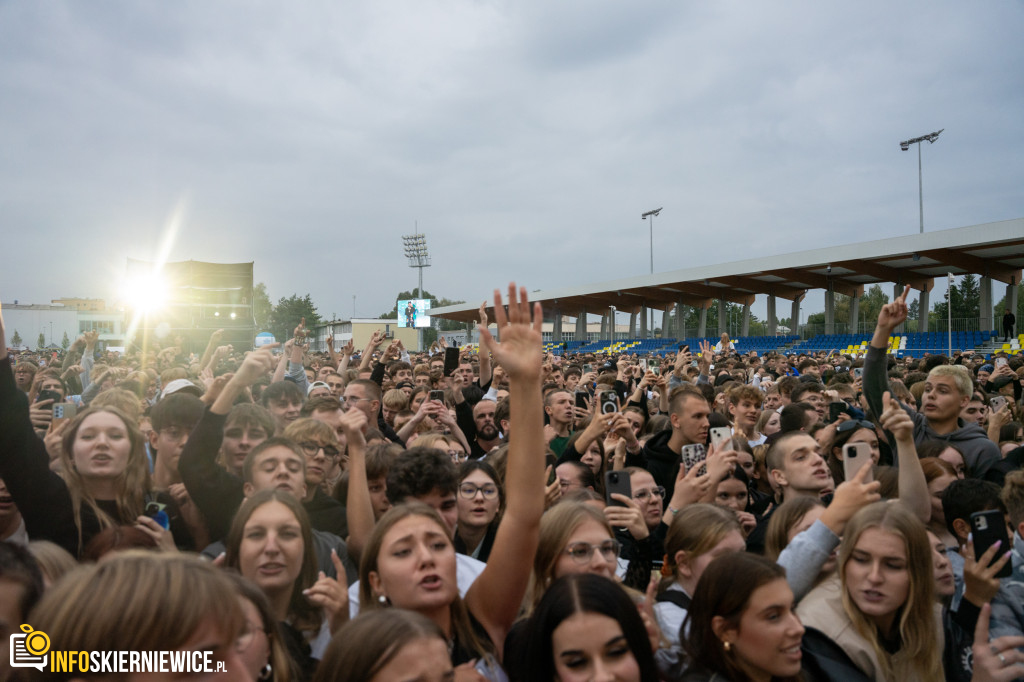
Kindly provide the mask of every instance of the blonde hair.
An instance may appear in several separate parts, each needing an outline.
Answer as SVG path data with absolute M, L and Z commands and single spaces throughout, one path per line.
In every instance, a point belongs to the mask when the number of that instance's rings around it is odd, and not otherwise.
M 141 400 L 133 392 L 119 388 L 111 388 L 98 394 L 89 405 L 93 407 L 116 407 L 137 424 L 144 413 Z
M 402 389 L 389 389 L 383 396 L 382 400 L 382 404 L 390 410 L 396 411 L 400 411 L 409 407 L 409 398 Z
M 973 393 L 973 382 L 967 369 L 961 365 L 939 365 L 930 370 L 928 375 L 929 379 L 935 376 L 952 378 L 958 391 L 962 397 L 970 397 Z
M 77 567 L 78 563 L 70 553 L 62 547 L 52 542 L 44 540 L 36 540 L 29 543 L 28 548 L 38 564 L 47 584 L 52 584 Z
M 1016 470 L 1006 475 L 1005 481 L 1001 495 L 1002 500 L 1007 509 L 1012 524 L 1015 530 L 1024 520 L 1024 471 L 1020 470 Z
M 282 436 L 293 441 L 297 444 L 312 439 L 317 439 L 328 443 L 334 445 L 338 444 L 337 436 L 333 428 L 326 423 L 310 418 L 300 418 L 289 424 L 283 432 Z
M 244 620 L 237 594 L 229 580 L 215 566 L 188 555 L 126 552 L 106 561 L 78 568 L 48 590 L 32 613 L 32 625 L 49 636 L 55 648 L 74 651 L 105 651 L 116 643 L 118 649 L 136 651 L 174 650 L 180 648 L 202 627 L 211 625 L 226 642 L 233 642 Z M 64 674 L 26 669 L 30 679 L 62 680 L 83 676 L 78 672 Z
M 135 422 L 119 409 L 112 406 L 90 408 L 80 413 L 71 423 L 63 439 L 60 457 L 63 477 L 71 499 L 75 523 L 78 530 L 79 553 L 84 545 L 82 533 L 81 506 L 86 503 L 97 517 L 101 530 L 122 523 L 132 523 L 143 512 L 146 495 L 151 488 L 148 463 L 145 453 L 144 440 Z M 75 467 L 72 455 L 73 447 L 82 424 L 89 416 L 104 412 L 112 414 L 121 420 L 128 434 L 130 449 L 126 470 L 116 479 L 117 496 L 114 501 L 116 505 L 118 518 L 114 519 L 102 509 L 87 488 L 85 482 Z
M 537 551 L 534 558 L 534 565 L 526 595 L 525 612 L 530 613 L 539 602 L 545 591 L 556 578 L 556 566 L 572 535 L 580 525 L 588 521 L 592 521 L 603 527 L 608 533 L 609 538 L 614 539 L 614 533 L 602 511 L 582 502 L 564 501 L 557 504 L 542 515 Z
M 663 591 L 676 581 L 679 567 L 675 558 L 677 552 L 684 551 L 688 562 L 712 550 L 732 532 L 743 532 L 734 512 L 716 505 L 699 503 L 687 506 L 675 515 L 666 534 L 664 545 L 666 553 L 664 560 L 663 577 L 658 589 L 659 593 Z
M 839 550 L 839 572 L 842 583 L 842 604 L 858 634 L 872 645 L 881 669 L 883 679 L 905 679 L 913 677 L 936 680 L 943 678 L 941 640 L 934 615 L 934 581 L 932 551 L 923 523 L 899 502 L 890 503 L 882 501 L 871 504 L 857 512 L 847 524 Z M 897 622 L 902 648 L 895 654 L 889 654 L 880 641 L 877 628 L 852 601 L 847 585 L 846 568 L 861 534 L 872 527 L 897 535 L 903 540 L 907 555 L 906 569 L 909 579 L 907 601 L 898 609 Z

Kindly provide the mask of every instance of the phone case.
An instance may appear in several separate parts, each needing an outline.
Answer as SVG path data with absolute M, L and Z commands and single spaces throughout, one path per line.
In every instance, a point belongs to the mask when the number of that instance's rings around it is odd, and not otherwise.
M 853 478 L 863 466 L 872 466 L 870 447 L 867 443 L 849 443 L 843 446 L 843 465 L 844 479 L 849 480 Z M 873 481 L 873 476 L 872 472 L 868 472 L 864 482 L 867 483 Z
M 971 513 L 971 524 L 975 558 L 980 558 L 995 542 L 1000 541 L 1001 545 L 990 563 L 994 563 L 1011 547 L 1006 526 L 1006 522 L 1002 512 L 995 510 Z M 1011 577 L 1012 573 L 1012 562 L 1008 561 L 995 576 L 999 578 Z
M 621 502 L 612 498 L 613 493 L 621 494 L 631 499 L 631 487 L 629 474 L 624 471 L 609 471 L 605 473 L 605 481 L 606 501 L 609 506 L 626 506 Z

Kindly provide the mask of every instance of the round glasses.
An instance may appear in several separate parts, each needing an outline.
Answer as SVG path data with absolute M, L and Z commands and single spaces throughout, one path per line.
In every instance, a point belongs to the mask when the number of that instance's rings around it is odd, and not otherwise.
M 571 543 L 565 551 L 576 563 L 583 564 L 588 563 L 591 559 L 595 551 L 599 551 L 602 557 L 609 562 L 617 560 L 621 547 L 620 543 L 616 540 L 610 539 L 598 544 L 594 544 L 583 542 L 579 542 Z
M 312 441 L 309 441 L 298 444 L 306 456 L 311 458 L 315 458 L 320 450 L 323 450 L 327 459 L 336 459 L 340 453 L 339 449 L 333 446 L 324 446 L 318 443 Z

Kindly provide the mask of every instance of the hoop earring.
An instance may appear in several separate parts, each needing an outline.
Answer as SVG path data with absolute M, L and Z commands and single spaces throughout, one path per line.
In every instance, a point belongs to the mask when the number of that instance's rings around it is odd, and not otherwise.
M 269 662 L 261 668 L 257 679 L 261 682 L 266 682 L 272 678 L 273 671 L 270 663 Z

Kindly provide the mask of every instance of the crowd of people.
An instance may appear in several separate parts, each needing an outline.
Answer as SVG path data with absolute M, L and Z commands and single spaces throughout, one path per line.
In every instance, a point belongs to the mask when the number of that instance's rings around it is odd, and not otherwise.
M 120 354 L 98 350 L 96 333 L 86 333 L 64 353 L 8 352 L 0 362 L 0 637 L 5 647 L 23 623 L 48 634 L 54 650 L 205 650 L 224 666 L 215 679 L 276 681 L 601 680 L 810 680 L 988 681 L 1024 678 L 1024 358 L 961 352 L 916 360 L 888 354 L 890 334 L 907 318 L 906 293 L 882 308 L 866 355 L 739 353 L 727 336 L 660 356 L 543 353 L 540 306 L 512 284 L 494 297 L 496 339 L 480 306 L 480 349 L 410 351 L 376 333 L 359 353 L 351 341 L 326 353 L 309 352 L 302 322 L 287 343 L 243 351 L 224 344 L 216 331 L 201 354 L 180 341 Z M 0 654 L 0 680 L 69 679 L 88 676 L 10 665 Z M 0 315 L 0 347 L 7 348 Z

